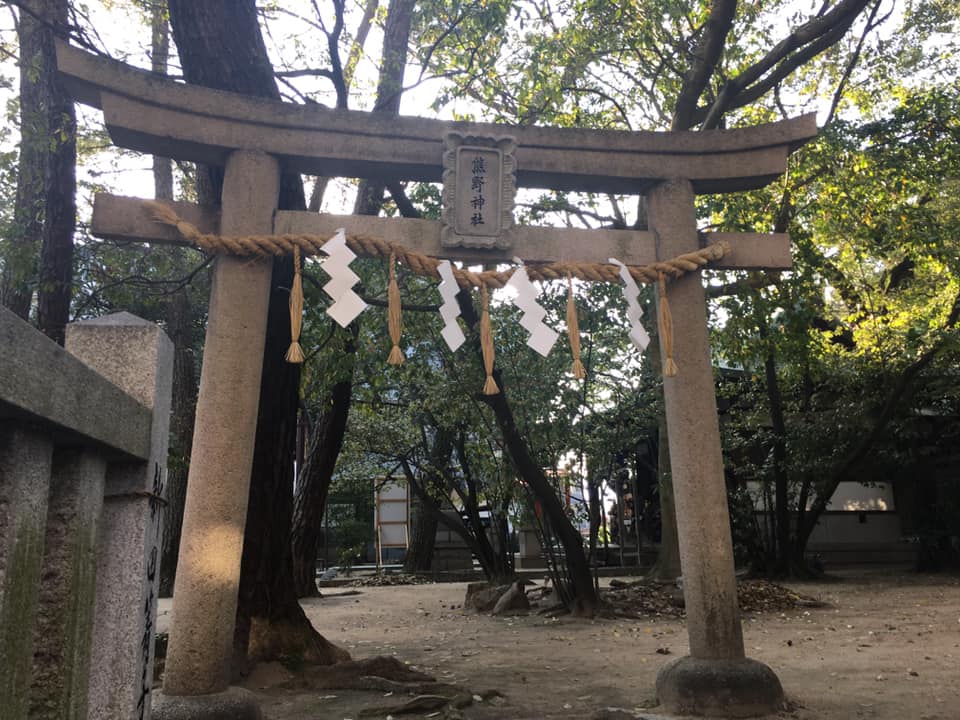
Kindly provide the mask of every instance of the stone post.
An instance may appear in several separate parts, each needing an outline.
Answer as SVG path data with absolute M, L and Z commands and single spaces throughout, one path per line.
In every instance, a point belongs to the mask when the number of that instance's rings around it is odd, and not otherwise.
M 96 640 L 91 649 L 91 667 L 97 669 L 89 677 L 89 717 L 94 720 L 150 718 L 153 672 L 153 656 L 159 570 L 159 551 L 171 398 L 173 345 L 157 325 L 125 312 L 67 325 L 65 349 L 152 411 L 150 458 L 145 462 L 114 463 L 108 466 L 99 531 L 93 633 Z
M 256 705 L 233 690 L 228 694 L 241 556 L 257 417 L 272 265 L 270 261 L 220 255 L 216 261 L 210 299 L 207 330 L 186 499 L 164 683 L 155 713 L 156 717 L 206 717 L 204 708 L 236 701 L 237 707 L 222 717 L 259 717 Z M 225 235 L 270 233 L 279 192 L 279 165 L 273 157 L 253 151 L 236 151 L 227 160 L 222 200 L 221 232 Z M 215 693 L 217 698 L 192 698 Z
M 88 683 L 93 609 L 95 594 L 97 536 L 107 463 L 97 451 L 73 447 L 56 447 L 53 454 L 43 565 L 34 637 L 34 651 L 28 717 L 32 720 L 84 720 L 87 716 Z
M 664 396 L 690 650 L 690 655 L 670 662 L 658 672 L 657 691 L 661 704 L 670 713 L 746 717 L 774 712 L 781 705 L 784 696 L 778 678 L 764 664 L 746 659 L 737 600 L 733 553 L 708 334 L 705 295 L 700 274 L 695 272 L 667 284 L 667 296 L 673 320 L 673 355 L 679 369 L 677 376 L 664 378 Z M 693 190 L 688 180 L 675 180 L 658 184 L 648 195 L 649 223 L 656 237 L 658 259 L 665 259 L 699 249 Z M 664 360 L 665 345 L 661 328 L 661 355 Z
M 0 421 L 0 669 L 0 707 L 10 720 L 23 720 L 26 716 L 29 696 L 25 689 L 29 687 L 33 654 L 33 632 L 41 574 L 52 456 L 52 441 L 39 431 L 35 432 L 21 421 Z

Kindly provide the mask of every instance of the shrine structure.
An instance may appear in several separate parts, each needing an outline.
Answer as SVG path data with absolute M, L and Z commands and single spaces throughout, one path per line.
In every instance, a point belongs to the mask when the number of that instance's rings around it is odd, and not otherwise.
M 528 262 L 619 260 L 630 266 L 673 258 L 721 241 L 730 245 L 716 267 L 789 269 L 789 239 L 785 235 L 698 232 L 694 196 L 762 188 L 785 172 L 789 154 L 817 133 L 813 115 L 746 129 L 664 133 L 507 126 L 388 116 L 271 101 L 181 84 L 62 44 L 57 47 L 58 66 L 76 100 L 101 109 L 113 143 L 126 149 L 226 167 L 220 208 L 172 203 L 173 211 L 203 231 L 226 236 L 302 233 L 330 236 L 339 228 L 400 243 L 428 256 L 492 263 L 518 257 Z M 259 717 L 249 700 L 229 688 L 231 650 L 267 314 L 271 262 L 220 254 L 215 263 L 165 679 L 157 717 L 222 717 L 224 703 L 233 708 L 231 717 Z M 739 610 L 708 334 L 705 293 L 698 271 L 668 282 L 665 290 L 677 329 L 673 345 L 681 370 L 663 381 L 691 654 L 665 664 L 657 679 L 658 696 L 666 712 L 742 717 L 775 711 L 784 700 L 780 683 L 770 668 L 745 656 Z M 446 181 L 444 217 L 441 221 L 329 215 L 276 210 L 280 171 L 389 181 Z M 513 225 L 510 185 L 557 190 L 646 195 L 649 214 L 648 231 L 550 229 Z M 96 199 L 92 231 L 100 237 L 151 242 L 184 242 L 174 229 L 155 220 L 139 199 L 102 195 Z M 470 194 L 471 187 L 492 174 L 498 178 L 496 195 Z

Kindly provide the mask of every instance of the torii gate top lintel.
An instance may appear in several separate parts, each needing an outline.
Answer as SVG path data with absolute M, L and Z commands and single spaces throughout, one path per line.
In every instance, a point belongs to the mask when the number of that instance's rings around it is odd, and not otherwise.
M 56 50 L 59 70 L 77 101 L 102 109 L 113 142 L 129 149 L 186 160 L 222 165 L 234 149 L 257 149 L 277 157 L 286 170 L 319 175 L 436 182 L 441 180 L 444 137 L 451 133 L 486 136 L 510 135 L 516 142 L 517 186 L 572 191 L 641 193 L 660 180 L 682 178 L 690 180 L 696 193 L 730 192 L 763 187 L 785 171 L 788 154 L 816 135 L 815 115 L 741 129 L 698 132 L 636 132 L 459 122 L 331 109 L 263 99 L 179 83 L 116 61 L 103 58 L 58 41 Z

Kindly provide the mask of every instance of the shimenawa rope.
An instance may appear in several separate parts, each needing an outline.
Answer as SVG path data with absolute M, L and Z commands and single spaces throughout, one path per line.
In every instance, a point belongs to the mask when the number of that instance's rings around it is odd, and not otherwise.
M 203 233 L 195 226 L 179 217 L 173 209 L 164 203 L 150 201 L 145 204 L 154 221 L 174 228 L 180 236 L 195 246 L 210 252 L 225 252 L 241 256 L 268 257 L 293 253 L 295 257 L 295 274 L 290 301 L 292 343 L 286 357 L 291 362 L 303 362 L 303 354 L 299 341 L 303 300 L 299 255 L 319 255 L 328 238 L 310 234 L 294 234 L 227 236 Z M 388 323 L 393 345 L 387 363 L 398 365 L 404 361 L 399 341 L 402 330 L 400 293 L 396 278 L 395 264 L 399 261 L 416 274 L 439 279 L 437 268 L 441 260 L 410 250 L 403 245 L 364 235 L 349 235 L 346 244 L 358 255 L 376 258 L 389 258 Z M 673 356 L 673 338 L 672 319 L 666 293 L 666 282 L 720 259 L 730 251 L 729 244 L 722 242 L 667 260 L 628 268 L 632 277 L 640 283 L 659 285 L 658 320 L 666 357 L 663 374 L 668 377 L 678 374 Z M 527 265 L 526 270 L 531 280 L 568 279 L 567 325 L 573 359 L 573 374 L 579 379 L 586 375 L 580 356 L 579 332 L 571 279 L 618 283 L 620 268 L 614 264 L 579 262 L 553 262 Z M 490 325 L 488 289 L 502 288 L 516 269 L 477 271 L 453 267 L 453 273 L 460 287 L 481 287 L 483 305 L 480 323 L 481 344 L 486 375 L 484 394 L 496 394 L 499 390 L 492 376 L 495 353 Z

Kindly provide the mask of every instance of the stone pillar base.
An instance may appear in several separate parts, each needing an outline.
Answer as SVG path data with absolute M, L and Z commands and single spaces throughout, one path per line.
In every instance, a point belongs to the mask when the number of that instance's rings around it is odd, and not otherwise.
M 158 692 L 154 695 L 152 716 L 154 720 L 263 720 L 263 716 L 254 694 L 247 690 L 236 687 L 230 687 L 224 692 L 204 695 L 182 696 L 172 696 Z
M 663 710 L 670 714 L 743 718 L 772 714 L 781 709 L 784 702 L 783 689 L 775 673 L 764 664 L 751 659 L 733 660 L 710 660 L 684 656 L 671 661 L 660 669 L 656 682 L 657 696 Z

